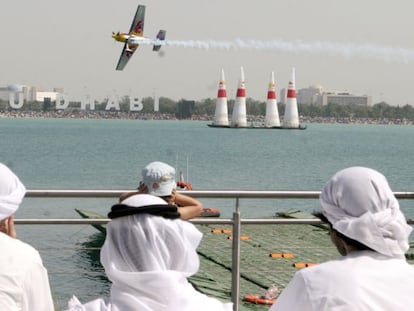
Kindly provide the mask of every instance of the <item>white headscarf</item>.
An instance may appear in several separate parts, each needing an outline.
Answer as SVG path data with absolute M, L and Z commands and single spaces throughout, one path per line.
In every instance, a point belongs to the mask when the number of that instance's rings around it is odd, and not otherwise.
M 191 311 L 195 310 L 210 311 L 232 311 L 232 303 L 223 303 L 218 300 L 207 296 L 195 290 L 186 278 L 197 273 L 199 266 L 199 260 L 196 249 L 202 237 L 201 232 L 191 223 L 178 219 L 174 220 L 147 214 L 136 214 L 112 219 L 107 226 L 107 236 L 101 252 L 101 261 L 108 277 L 112 283 L 111 292 L 109 299 L 98 299 L 83 305 L 74 297 L 69 303 L 70 311 L 74 310 L 147 311 Z M 129 197 L 121 203 L 137 207 L 143 206 L 166 204 L 161 198 L 145 194 L 140 194 Z
M 385 177 L 375 170 L 363 167 L 351 167 L 340 171 L 335 174 L 324 187 L 320 196 L 320 201 L 322 208 L 324 214 L 332 225 L 334 229 L 348 237 L 357 241 L 384 255 L 392 257 L 401 257 L 409 248 L 408 238 L 412 230 L 411 226 L 407 225 L 405 217 L 400 210 L 398 202 L 389 186 Z
M 0 221 L 14 214 L 18 208 L 24 196 L 26 191 L 25 186 L 21 183 L 19 179 L 8 167 L 1 163 L 0 164 Z
M 125 272 L 160 271 L 171 270 L 181 272 L 187 277 L 196 273 L 199 267 L 199 260 L 196 250 L 202 237 L 201 233 L 193 224 L 178 219 L 174 220 L 166 219 L 162 217 L 145 214 L 137 214 L 129 216 L 116 218 L 107 225 L 107 236 L 101 252 L 101 260 L 104 267 L 108 266 L 109 270 L 113 268 Z M 122 204 L 137 207 L 155 205 L 168 205 L 163 199 L 152 195 L 142 194 L 132 196 L 123 201 Z

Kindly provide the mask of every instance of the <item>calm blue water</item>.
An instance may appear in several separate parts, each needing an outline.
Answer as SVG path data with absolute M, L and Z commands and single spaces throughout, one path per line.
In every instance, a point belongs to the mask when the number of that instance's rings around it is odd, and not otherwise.
M 29 189 L 133 189 L 140 179 L 140 169 L 151 161 L 158 160 L 166 162 L 183 171 L 197 190 L 320 190 L 329 177 L 342 168 L 357 165 L 367 166 L 381 171 L 388 179 L 393 191 L 414 191 L 414 185 L 412 156 L 414 152 L 414 126 L 349 125 L 309 124 L 306 131 L 229 129 L 209 128 L 205 122 L 185 121 L 82 120 L 60 119 L 0 119 L 0 161 L 11 167 Z M 17 228 L 19 237 L 38 248 L 48 269 L 58 309 L 62 308 L 72 293 L 85 300 L 107 293 L 108 287 L 98 261 L 99 253 L 96 249 L 101 243 L 95 230 L 89 226 L 32 226 L 22 225 Z M 105 215 L 115 200 L 109 199 L 46 199 L 26 199 L 18 213 L 17 218 L 79 218 L 74 211 L 75 207 L 95 210 Z M 319 208 L 317 200 L 246 200 L 241 202 L 242 217 L 264 217 L 273 215 L 276 211 L 291 208 L 298 208 L 309 211 Z M 203 200 L 204 205 L 219 207 L 224 218 L 230 216 L 234 203 L 223 200 Z M 400 201 L 401 205 L 408 217 L 414 218 L 414 201 Z

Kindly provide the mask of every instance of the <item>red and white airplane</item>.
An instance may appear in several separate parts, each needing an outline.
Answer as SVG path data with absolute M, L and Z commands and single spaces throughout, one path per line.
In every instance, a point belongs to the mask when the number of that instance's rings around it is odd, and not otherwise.
M 147 38 L 143 36 L 144 25 L 145 11 L 145 6 L 139 4 L 134 18 L 132 24 L 128 33 L 123 33 L 119 32 L 115 33 L 113 31 L 112 36 L 116 41 L 125 43 L 120 57 L 117 65 L 116 70 L 123 70 L 123 69 L 136 50 L 140 44 L 144 44 L 153 45 L 153 51 L 159 51 L 164 42 L 165 38 L 166 32 L 165 30 L 161 30 L 157 33 L 156 39 Z

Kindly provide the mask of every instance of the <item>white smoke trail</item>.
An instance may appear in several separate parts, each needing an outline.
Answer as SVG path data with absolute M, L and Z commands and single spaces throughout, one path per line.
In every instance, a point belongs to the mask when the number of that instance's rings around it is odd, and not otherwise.
M 152 41 L 152 44 L 159 44 L 169 46 L 203 49 L 207 50 L 211 49 L 234 50 L 243 50 L 245 49 L 278 51 L 294 53 L 328 54 L 328 55 L 339 56 L 350 58 L 358 56 L 372 59 L 372 58 L 388 62 L 398 62 L 407 63 L 414 62 L 414 50 L 412 49 L 391 47 L 373 44 L 363 44 L 343 43 L 323 41 L 310 42 L 300 41 L 270 40 L 266 41 L 262 40 L 244 39 L 236 39 L 234 40 L 225 40 L 221 41 L 215 40 L 178 40 Z

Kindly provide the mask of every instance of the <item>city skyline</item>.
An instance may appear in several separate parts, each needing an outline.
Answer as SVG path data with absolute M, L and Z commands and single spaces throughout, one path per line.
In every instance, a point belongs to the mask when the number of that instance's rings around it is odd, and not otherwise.
M 114 89 L 114 93 L 110 94 L 106 97 L 98 96 L 94 96 L 94 94 L 87 94 L 83 97 L 74 97 L 64 91 L 64 88 L 54 88 L 49 90 L 45 89 L 39 89 L 35 86 L 13 84 L 6 87 L 0 86 L 0 100 L 7 101 L 15 101 L 14 107 L 19 105 L 17 101 L 43 101 L 44 96 L 50 98 L 53 103 L 58 96 L 61 101 L 70 102 L 84 102 L 89 103 L 93 101 L 101 102 L 110 101 L 121 102 L 126 97 L 133 98 L 140 101 L 149 97 L 159 100 L 158 94 L 151 94 L 154 96 L 148 96 L 136 94 L 118 94 Z M 351 92 L 345 92 L 333 90 L 327 90 L 320 86 L 310 86 L 308 87 L 296 89 L 298 101 L 298 104 L 308 104 L 325 105 L 328 103 L 327 98 L 330 96 L 350 97 L 344 100 L 350 104 L 361 104 L 369 106 L 373 105 L 371 96 L 363 94 L 355 94 Z M 286 93 L 288 88 L 281 88 L 278 93 L 275 89 L 275 97 L 276 103 L 286 104 Z M 225 98 L 229 100 L 236 100 L 236 97 L 230 97 L 226 94 Z M 197 100 L 189 98 L 181 98 L 185 100 L 203 101 L 205 99 Z M 252 98 L 253 101 L 264 102 L 269 99 L 264 100 Z M 354 103 L 351 98 L 359 98 Z M 204 98 L 210 100 L 216 98 L 218 97 Z M 363 97 L 364 103 L 359 102 Z M 222 88 L 220 84 L 218 90 Z M 14 99 L 9 99 L 11 95 Z M 168 99 L 172 98 L 164 97 Z
M 75 0 L 69 3 L 56 3 L 50 0 L 9 2 L 0 13 L 0 33 L 3 39 L 0 85 L 20 84 L 36 86 L 40 89 L 64 88 L 67 93 L 75 97 L 86 96 L 107 97 L 113 94 L 137 94 L 144 97 L 156 95 L 176 100 L 183 99 L 199 100 L 216 97 L 221 70 L 224 68 L 228 98 L 235 98 L 240 67 L 244 67 L 246 79 L 246 96 L 265 102 L 269 75 L 274 70 L 277 91 L 287 87 L 292 66 L 296 68 L 296 84 L 298 89 L 320 84 L 325 89 L 372 96 L 374 103 L 384 101 L 392 105 L 414 105 L 410 92 L 411 77 L 414 61 L 414 43 L 409 40 L 414 23 L 410 15 L 414 4 L 407 0 L 400 0 L 395 3 L 379 3 L 372 0 L 340 2 L 329 0 L 317 0 L 310 2 L 299 0 L 280 3 L 265 1 L 253 4 L 247 1 L 201 1 L 179 0 L 166 3 L 158 0 L 148 1 L 103 3 L 93 0 L 86 2 Z M 138 4 L 147 5 L 144 36 L 154 37 L 160 28 L 166 30 L 166 46 L 161 47 L 161 53 L 154 53 L 150 46 L 140 46 L 124 71 L 116 72 L 115 68 L 122 46 L 111 39 L 111 31 L 127 31 Z

